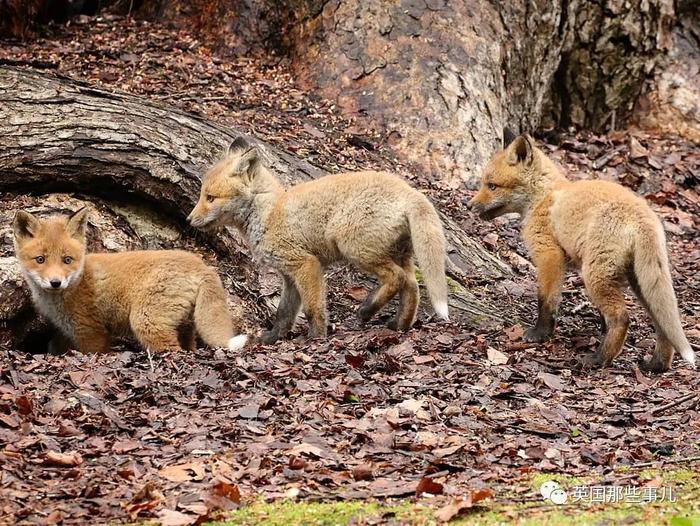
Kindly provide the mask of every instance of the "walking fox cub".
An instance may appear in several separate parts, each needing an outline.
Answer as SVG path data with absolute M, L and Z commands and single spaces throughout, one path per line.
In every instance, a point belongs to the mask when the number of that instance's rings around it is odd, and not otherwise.
M 201 228 L 233 224 L 247 238 L 253 250 L 279 272 L 283 280 L 282 294 L 273 328 L 262 335 L 263 343 L 271 343 L 286 335 L 293 325 L 301 303 L 310 325 L 309 337 L 325 337 L 327 318 L 325 303 L 324 267 L 336 261 L 346 261 L 379 278 L 380 286 L 368 296 L 358 311 L 359 320 L 366 322 L 398 293 L 400 298 L 399 310 L 389 326 L 397 330 L 408 330 L 414 322 L 418 306 L 419 295 L 412 256 L 415 251 L 433 307 L 440 318 L 448 320 L 447 287 L 445 272 L 445 238 L 438 215 L 428 199 L 399 178 L 388 173 L 365 172 L 331 175 L 285 189 L 262 163 L 255 147 L 239 136 L 230 146 L 224 158 L 204 176 L 199 200 L 188 219 L 193 226 Z
M 42 220 L 23 210 L 17 213 L 13 225 L 15 251 L 25 279 L 31 291 L 35 307 L 55 325 L 63 335 L 84 352 L 101 352 L 109 349 L 110 336 L 134 336 L 145 348 L 155 351 L 191 349 L 195 346 L 195 330 L 206 344 L 216 347 L 241 348 L 248 338 L 244 335 L 235 335 L 228 309 L 226 293 L 217 274 L 196 255 L 181 251 L 145 251 L 85 254 L 87 211 L 84 207 L 69 217 L 55 217 Z
M 622 287 L 626 280 L 653 319 L 657 338 L 656 348 L 651 359 L 641 364 L 648 370 L 659 373 L 670 368 L 675 348 L 690 365 L 695 364 L 695 356 L 683 331 L 672 283 L 662 224 L 644 200 L 619 184 L 595 180 L 570 182 L 527 135 L 521 135 L 494 157 L 484 170 L 481 188 L 469 203 L 482 218 L 491 219 L 506 213 L 516 212 L 523 216 L 522 234 L 537 268 L 538 280 L 538 317 L 535 326 L 524 334 L 525 341 L 542 342 L 552 335 L 560 297 L 566 259 L 581 271 L 586 289 L 593 303 L 601 312 L 607 332 L 597 352 L 586 361 L 591 365 L 606 366 L 622 351 L 629 323 Z

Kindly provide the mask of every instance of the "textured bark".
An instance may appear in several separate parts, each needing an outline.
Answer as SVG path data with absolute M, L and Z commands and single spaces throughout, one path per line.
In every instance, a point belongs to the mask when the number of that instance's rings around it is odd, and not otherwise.
M 679 135 L 700 144 L 700 13 L 697 0 L 686 0 L 677 3 L 677 22 L 672 31 L 669 52 L 656 71 L 649 90 L 638 101 L 635 114 L 635 121 L 641 126 L 648 128 L 656 128 Z
M 572 126 L 602 130 L 628 116 L 647 79 L 668 46 L 671 23 L 675 20 L 672 0 L 607 0 L 602 2 L 588 1 L 573 1 L 568 4 L 562 33 L 566 36 L 561 58 L 550 94 L 549 115 L 552 124 L 564 127 Z
M 201 175 L 238 133 L 234 131 L 177 110 L 161 107 L 131 96 L 105 92 L 71 81 L 32 71 L 0 66 L 0 194 L 42 194 L 72 191 L 103 205 L 123 219 L 122 227 L 106 229 L 108 248 L 123 248 L 129 244 L 115 242 L 115 231 L 123 230 L 121 236 L 138 231 L 138 224 L 153 223 L 149 215 L 177 225 L 170 230 L 188 232 L 184 219 L 198 198 Z M 455 223 L 443 215 L 450 246 L 453 276 L 459 278 L 464 274 L 477 274 L 493 278 L 508 276 L 510 269 L 465 235 Z M 322 170 L 267 145 L 258 143 L 272 169 L 288 184 L 324 175 Z M 208 238 L 214 248 L 230 256 L 239 268 L 237 289 L 246 299 L 246 283 L 254 282 L 255 266 L 234 233 Z M 463 287 L 457 287 L 452 300 L 464 317 L 474 323 L 496 318 L 494 307 L 479 300 Z M 4 298 L 11 307 L 2 309 L 2 321 L 9 322 L 27 309 L 27 296 L 13 294 Z M 161 239 L 167 228 L 148 228 L 139 237 L 141 246 L 168 247 L 174 242 Z M 12 255 L 9 215 L 0 232 L 0 257 Z M 0 288 L 9 292 L 17 281 L 17 271 L 4 270 Z M 271 306 L 263 297 L 263 310 L 268 314 Z M 251 304 L 259 299 L 248 293 L 247 298 Z M 124 211 L 125 202 L 132 212 Z
M 311 86 L 319 86 L 326 97 L 336 101 L 343 111 L 358 118 L 361 124 L 385 131 L 390 142 L 403 156 L 455 186 L 478 171 L 499 144 L 504 124 L 531 130 L 537 123 L 543 99 L 557 65 L 557 59 L 563 40 L 559 33 L 560 7 L 546 2 L 508 2 L 503 5 L 485 0 L 470 1 L 417 0 L 356 2 L 333 0 L 326 3 L 318 16 L 310 15 L 293 29 L 293 56 L 301 77 Z
M 503 126 L 533 132 L 537 127 L 574 126 L 603 131 L 625 119 L 671 43 L 670 30 L 677 20 L 672 0 L 515 0 L 506 2 L 498 0 L 217 0 L 158 0 L 117 3 L 124 8 L 135 9 L 140 15 L 164 19 L 187 27 L 223 53 L 289 56 L 303 84 L 331 100 L 356 121 L 358 129 L 378 129 L 399 154 L 428 173 L 455 186 L 474 179 L 500 142 Z M 662 118 L 668 107 L 686 117 L 694 113 L 691 101 L 676 89 L 680 72 L 686 93 L 693 95 L 693 55 L 681 60 L 688 68 L 670 68 L 668 75 L 659 75 L 658 104 L 651 102 L 655 119 L 667 128 L 674 121 Z M 697 13 L 697 2 L 682 0 L 678 10 Z M 677 22 L 683 26 L 685 13 Z
M 333 0 L 321 2 L 301 2 L 297 24 L 290 30 L 289 45 L 302 79 L 339 105 L 346 113 L 357 117 L 360 124 L 386 131 L 389 141 L 404 157 L 455 185 L 477 175 L 500 142 L 503 126 L 533 131 L 546 114 L 545 124 L 603 129 L 615 111 L 619 120 L 628 113 L 665 45 L 667 29 L 674 13 L 670 0 L 567 0 L 560 2 L 521 0 L 502 2 L 495 0 L 428 0 L 366 1 Z

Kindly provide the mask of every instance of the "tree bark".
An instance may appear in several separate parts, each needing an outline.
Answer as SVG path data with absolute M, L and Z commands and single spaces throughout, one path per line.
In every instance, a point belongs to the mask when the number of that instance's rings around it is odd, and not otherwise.
M 0 194 L 47 194 L 58 192 L 76 192 L 83 199 L 94 201 L 101 210 L 99 217 L 111 217 L 111 223 L 96 230 L 105 236 L 97 248 L 116 249 L 149 247 L 168 248 L 178 244 L 178 231 L 184 232 L 192 243 L 204 244 L 229 257 L 238 268 L 232 290 L 252 309 L 257 308 L 259 316 L 268 316 L 274 302 L 268 297 L 260 298 L 257 267 L 236 234 L 230 231 L 211 237 L 193 233 L 185 224 L 185 218 L 197 201 L 202 175 L 238 133 L 230 129 L 175 109 L 162 107 L 132 96 L 102 91 L 74 81 L 34 71 L 0 66 Z M 510 268 L 467 237 L 457 224 L 442 214 L 450 249 L 452 277 L 459 281 L 466 275 L 476 274 L 493 279 L 509 276 Z M 5 200 L 5 220 L 0 235 L 0 255 L 3 268 L 0 278 L 1 301 L 0 320 L 9 331 L 14 321 L 25 315 L 28 308 L 28 296 L 21 284 L 16 264 L 12 258 L 11 212 L 6 208 L 19 206 L 16 198 Z M 254 140 L 260 147 L 269 166 L 285 183 L 290 184 L 326 175 L 324 171 L 288 154 Z M 492 303 L 477 298 L 466 288 L 453 281 L 452 305 L 469 324 L 499 319 Z M 58 205 L 47 205 L 44 198 L 24 204 L 50 210 L 75 209 L 59 199 Z
M 545 125 L 575 126 L 604 130 L 615 112 L 618 123 L 628 115 L 648 76 L 664 51 L 674 13 L 670 0 L 565 0 L 561 2 L 522 0 L 504 2 L 497 0 L 435 0 L 363 1 L 333 0 L 322 2 L 307 0 L 289 34 L 289 48 L 302 80 L 315 87 L 347 113 L 358 117 L 359 124 L 383 130 L 396 151 L 428 172 L 456 185 L 476 177 L 500 143 L 503 126 L 533 132 L 543 121 Z

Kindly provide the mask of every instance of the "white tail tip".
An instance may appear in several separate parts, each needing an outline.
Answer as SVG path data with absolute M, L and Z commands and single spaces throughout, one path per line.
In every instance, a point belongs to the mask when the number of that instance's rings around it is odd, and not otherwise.
M 449 314 L 448 307 L 447 303 L 445 303 L 441 302 L 434 305 L 435 312 L 437 316 L 441 319 L 445 321 L 449 321 Z
M 684 360 L 693 368 L 697 367 L 696 366 L 696 358 L 695 354 L 691 348 L 689 347 L 685 349 L 679 350 L 679 353 Z
M 243 348 L 246 344 L 248 339 L 248 335 L 243 334 L 232 337 L 229 341 L 227 346 L 229 350 L 239 350 Z

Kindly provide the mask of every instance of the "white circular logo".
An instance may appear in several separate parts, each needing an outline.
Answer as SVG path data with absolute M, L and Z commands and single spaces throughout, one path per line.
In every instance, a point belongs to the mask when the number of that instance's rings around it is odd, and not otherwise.
M 567 499 L 567 493 L 563 489 L 559 488 L 552 491 L 549 497 L 553 504 L 561 505 L 566 503 Z
M 560 485 L 555 481 L 551 480 L 543 483 L 540 487 L 540 492 L 542 496 L 545 500 L 549 500 L 553 503 L 559 505 L 566 503 L 568 496 L 565 490 L 560 487 Z
M 540 490 L 541 494 L 544 499 L 549 499 L 552 492 L 560 488 L 560 485 L 555 481 L 550 480 L 545 482 L 541 485 Z

